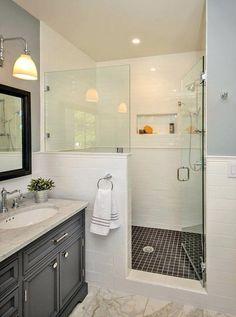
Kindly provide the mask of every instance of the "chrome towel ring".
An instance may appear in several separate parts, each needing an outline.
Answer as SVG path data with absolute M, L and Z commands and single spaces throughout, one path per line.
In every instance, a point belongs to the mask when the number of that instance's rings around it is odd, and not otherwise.
M 104 180 L 109 182 L 111 185 L 111 190 L 113 190 L 113 182 L 111 181 L 112 177 L 112 175 L 110 174 L 105 175 L 104 177 L 99 179 L 97 183 L 97 187 L 99 190 L 100 186 L 99 188 L 100 184 L 100 182 Z

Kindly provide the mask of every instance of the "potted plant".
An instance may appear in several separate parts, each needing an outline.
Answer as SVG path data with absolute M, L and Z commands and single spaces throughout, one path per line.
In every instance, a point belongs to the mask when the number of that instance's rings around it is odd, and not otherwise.
M 32 179 L 30 183 L 27 187 L 30 192 L 34 192 L 35 194 L 35 201 L 36 203 L 47 202 L 48 200 L 48 191 L 55 187 L 55 185 L 54 181 L 50 179 L 46 179 L 39 177 L 40 178 Z

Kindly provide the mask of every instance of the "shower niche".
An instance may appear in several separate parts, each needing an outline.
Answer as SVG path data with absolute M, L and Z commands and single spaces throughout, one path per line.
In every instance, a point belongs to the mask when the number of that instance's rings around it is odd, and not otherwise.
M 170 113 L 148 114 L 137 114 L 136 119 L 136 130 L 137 134 L 145 134 L 152 135 L 150 134 L 159 135 L 163 135 L 176 134 L 178 130 L 178 125 L 177 121 L 178 117 L 178 113 L 174 113 Z

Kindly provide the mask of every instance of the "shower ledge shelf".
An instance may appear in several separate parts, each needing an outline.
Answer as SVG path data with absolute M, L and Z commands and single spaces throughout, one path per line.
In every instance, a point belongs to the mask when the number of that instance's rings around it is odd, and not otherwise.
M 145 114 L 136 114 L 136 133 L 143 136 L 143 135 L 147 135 L 149 136 L 153 135 L 162 136 L 167 136 L 171 135 L 172 136 L 177 134 L 178 132 L 176 128 L 177 118 L 177 112 L 171 112 L 169 113 L 165 113 Z M 149 125 L 155 129 L 153 130 L 158 132 L 151 134 L 140 134 L 139 131 L 143 129 L 145 125 Z M 169 125 L 170 123 L 174 123 L 175 127 L 175 133 L 169 133 Z

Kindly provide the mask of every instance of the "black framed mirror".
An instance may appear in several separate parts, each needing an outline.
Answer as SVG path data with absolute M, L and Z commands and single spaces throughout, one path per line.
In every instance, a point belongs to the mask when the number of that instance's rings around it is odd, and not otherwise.
M 32 170 L 32 166 L 31 131 L 31 97 L 30 92 L 0 84 L 0 181 L 27 175 L 31 174 Z

